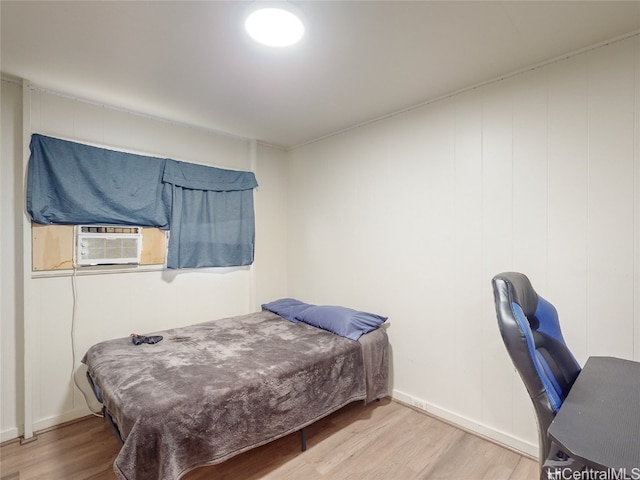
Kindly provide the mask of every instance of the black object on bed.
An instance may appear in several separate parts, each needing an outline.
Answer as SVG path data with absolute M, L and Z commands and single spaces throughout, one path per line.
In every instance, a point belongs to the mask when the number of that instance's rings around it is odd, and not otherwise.
M 233 456 L 296 431 L 356 400 L 371 401 L 388 395 L 389 352 L 387 333 L 380 327 L 354 341 L 302 322 L 294 323 L 266 310 L 256 313 L 158 332 L 165 339 L 157 344 L 133 345 L 129 338 L 105 341 L 90 348 L 83 359 L 92 385 L 107 414 L 116 425 L 123 445 L 114 463 L 114 471 L 119 478 L 128 480 L 177 479 L 196 467 L 219 463 Z

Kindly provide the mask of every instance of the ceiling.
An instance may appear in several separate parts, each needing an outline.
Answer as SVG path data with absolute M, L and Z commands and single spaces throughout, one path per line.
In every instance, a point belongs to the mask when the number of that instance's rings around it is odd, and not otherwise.
M 307 28 L 302 42 L 290 48 L 263 47 L 252 42 L 242 29 L 243 17 L 252 2 L 234 1 L 0 1 L 2 74 L 27 79 L 37 86 L 140 113 L 255 139 L 277 146 L 291 148 L 431 100 L 627 34 L 640 31 L 640 1 L 411 1 L 292 1 L 303 15 Z

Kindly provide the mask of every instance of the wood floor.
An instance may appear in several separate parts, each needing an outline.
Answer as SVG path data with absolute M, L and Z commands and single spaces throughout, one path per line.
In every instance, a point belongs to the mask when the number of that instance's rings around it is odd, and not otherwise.
M 307 428 L 307 451 L 300 452 L 300 435 L 293 434 L 214 466 L 198 468 L 185 475 L 183 480 L 254 480 L 258 479 L 285 480 L 347 480 L 410 480 L 414 479 L 489 480 L 538 480 L 537 462 L 468 433 L 393 401 L 384 400 L 364 406 L 359 402 L 350 405 Z M 100 418 L 91 417 L 39 435 L 36 441 L 22 445 L 15 441 L 0 447 L 0 480 L 115 480 L 112 465 L 118 451 L 118 445 L 108 425 Z

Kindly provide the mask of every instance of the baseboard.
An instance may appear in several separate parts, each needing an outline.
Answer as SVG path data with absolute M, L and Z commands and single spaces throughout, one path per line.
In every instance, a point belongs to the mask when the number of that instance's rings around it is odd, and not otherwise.
M 8 429 L 1 431 L 0 434 L 0 444 L 16 439 L 20 436 L 20 432 L 18 428 L 19 427 L 13 427 Z
M 81 407 L 70 411 L 68 411 L 60 415 L 50 417 L 36 421 L 33 426 L 33 431 L 38 432 L 55 427 L 60 425 L 92 414 L 92 412 L 86 407 Z
M 33 425 L 34 436 L 29 439 L 21 439 L 22 443 L 30 441 L 35 438 L 35 434 L 61 425 L 93 414 L 87 407 L 81 407 L 61 414 L 36 421 Z M 22 430 L 17 427 L 13 427 L 0 432 L 0 445 L 20 438 L 23 434 Z
M 457 427 L 517 452 L 533 459 L 537 461 L 538 455 L 538 445 L 534 444 L 512 435 L 495 429 L 453 412 L 434 405 L 398 390 L 394 389 L 392 392 L 392 398 L 397 401 L 415 409 L 422 411 Z

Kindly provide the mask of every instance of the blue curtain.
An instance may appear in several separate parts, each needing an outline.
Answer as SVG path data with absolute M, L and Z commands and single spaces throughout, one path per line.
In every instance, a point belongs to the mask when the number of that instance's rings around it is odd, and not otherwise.
M 26 202 L 28 211 L 34 221 L 41 224 L 121 224 L 153 226 L 168 230 L 170 217 L 170 189 L 162 183 L 165 160 L 156 158 L 113 151 L 41 135 L 33 134 L 30 143 L 31 153 L 28 169 Z
M 171 160 L 167 160 L 162 181 L 172 186 L 171 230 L 167 263 L 169 268 L 248 265 L 253 263 L 254 253 L 255 225 L 253 201 L 253 190 L 257 185 L 254 173 L 225 170 Z
M 35 222 L 43 224 L 122 224 L 152 226 L 171 230 L 167 263 L 168 268 L 212 267 L 250 265 L 253 261 L 254 255 L 255 223 L 253 201 L 253 190 L 257 185 L 254 173 L 229 170 L 108 150 L 36 134 L 32 134 L 27 183 L 27 210 Z

